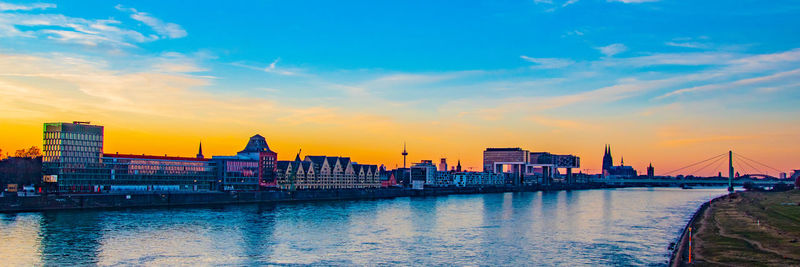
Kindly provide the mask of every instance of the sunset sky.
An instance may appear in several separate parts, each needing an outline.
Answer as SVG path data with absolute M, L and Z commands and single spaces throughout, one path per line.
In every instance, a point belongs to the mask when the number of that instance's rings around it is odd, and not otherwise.
M 651 161 L 659 174 L 730 150 L 787 172 L 800 166 L 800 1 L 552 0 L 496 1 L 128 1 L 0 2 L 0 147 L 4 154 L 23 147 L 42 146 L 42 123 L 81 120 L 105 126 L 105 152 L 193 156 L 201 140 L 206 155 L 232 155 L 243 148 L 250 136 L 261 133 L 282 159 L 292 159 L 300 148 L 306 154 L 350 156 L 359 163 L 402 165 L 402 142 L 408 142 L 409 162 L 447 157 L 452 165 L 460 158 L 464 166 L 482 170 L 482 151 L 487 147 L 513 147 L 581 156 L 583 172 L 599 173 L 604 144 L 611 144 L 617 165 L 621 156 L 641 173 Z M 776 171 L 761 167 L 764 172 L 777 176 Z M 707 168 L 703 174 L 720 172 Z

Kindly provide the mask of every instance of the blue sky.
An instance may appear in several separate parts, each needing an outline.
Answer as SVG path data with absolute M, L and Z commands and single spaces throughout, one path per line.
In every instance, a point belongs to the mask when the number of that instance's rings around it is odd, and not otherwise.
M 420 146 L 419 158 L 460 157 L 473 166 L 480 166 L 480 151 L 486 146 L 516 146 L 583 155 L 588 166 L 599 162 L 600 147 L 609 142 L 627 153 L 627 162 L 642 167 L 656 158 L 668 166 L 680 166 L 679 156 L 689 153 L 705 154 L 734 147 L 786 168 L 800 167 L 780 155 L 799 152 L 796 102 L 800 97 L 800 3 L 794 1 L 532 0 L 524 1 L 469 1 L 461 4 L 444 1 L 191 1 L 90 1 L 0 2 L 0 88 L 4 91 L 0 106 L 0 122 L 34 130 L 44 121 L 88 118 L 122 130 L 120 135 L 135 137 L 141 127 L 173 136 L 190 135 L 197 139 L 219 138 L 220 144 L 208 144 L 210 151 L 226 151 L 239 144 L 228 144 L 226 137 L 258 131 L 275 138 L 278 146 L 293 151 L 302 146 L 317 153 L 353 153 L 392 165 L 400 160 L 393 149 L 404 140 Z M 185 149 L 158 144 L 131 147 L 120 143 L 110 143 L 111 148 L 160 150 L 186 154 Z M 23 137 L 23 130 L 0 147 L 17 147 L 37 139 Z

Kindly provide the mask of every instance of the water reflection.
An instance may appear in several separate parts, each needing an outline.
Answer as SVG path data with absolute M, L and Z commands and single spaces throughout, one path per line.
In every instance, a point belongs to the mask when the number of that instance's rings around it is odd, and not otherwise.
M 693 211 L 703 202 L 725 193 L 725 189 L 632 189 L 515 193 L 391 199 L 370 201 L 351 201 L 221 206 L 200 208 L 146 209 L 0 214 L 0 261 L 5 265 L 259 265 L 282 264 L 351 265 L 640 265 L 663 264 L 666 260 L 667 249 Z

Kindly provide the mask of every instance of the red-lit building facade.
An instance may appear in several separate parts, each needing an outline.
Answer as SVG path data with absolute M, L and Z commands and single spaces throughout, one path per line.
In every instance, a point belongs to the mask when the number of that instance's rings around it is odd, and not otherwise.
M 231 190 L 242 191 L 257 190 L 264 188 L 276 187 L 277 185 L 275 173 L 277 169 L 277 153 L 271 150 L 268 145 L 265 138 L 257 134 L 250 138 L 244 150 L 238 152 L 236 156 L 215 156 L 211 158 L 215 165 L 218 178 L 221 182 L 222 186 L 221 190 Z
M 106 171 L 107 179 L 103 183 L 93 185 L 93 191 L 148 191 L 157 190 L 161 191 L 188 190 L 196 191 L 201 190 L 217 190 L 219 182 L 214 178 L 214 166 L 208 159 L 198 158 L 123 154 L 103 154 L 102 161 Z

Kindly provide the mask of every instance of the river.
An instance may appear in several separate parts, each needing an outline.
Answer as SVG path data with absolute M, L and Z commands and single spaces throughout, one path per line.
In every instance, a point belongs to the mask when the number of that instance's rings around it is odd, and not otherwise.
M 725 189 L 626 188 L 618 189 L 461 195 L 373 200 L 235 205 L 176 208 L 147 208 L 115 210 L 62 211 L 9 214 L 0 214 L 0 263 L 7 266 L 32 265 L 258 265 L 274 264 L 335 265 L 664 265 L 668 260 L 668 249 L 692 214 L 702 203 L 725 193 Z

